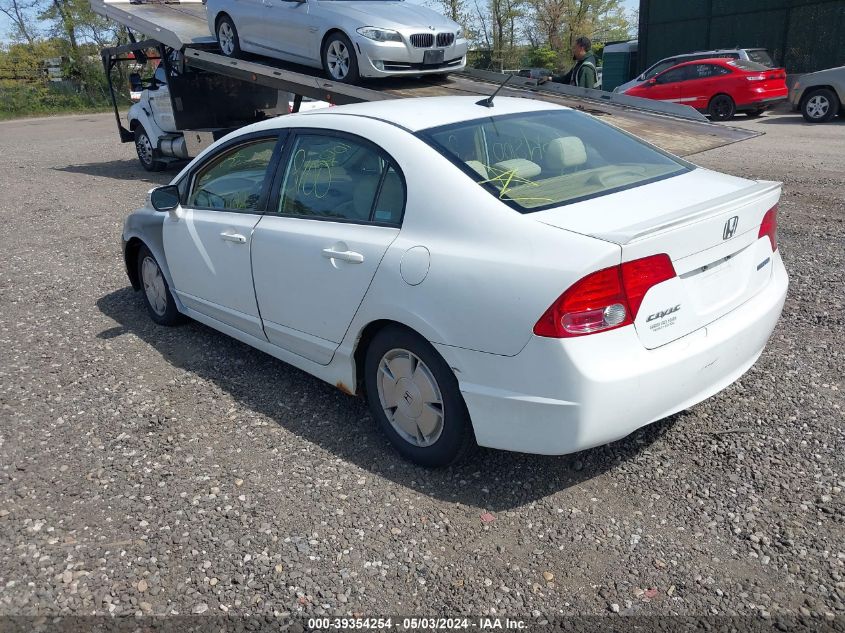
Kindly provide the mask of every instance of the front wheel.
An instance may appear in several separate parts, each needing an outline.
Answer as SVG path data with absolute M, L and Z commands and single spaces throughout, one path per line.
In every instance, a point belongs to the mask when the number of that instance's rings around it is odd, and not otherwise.
M 139 161 L 144 169 L 151 172 L 156 172 L 165 169 L 167 165 L 165 162 L 161 161 L 156 158 L 156 150 L 147 132 L 143 126 L 139 124 L 134 130 L 136 151 Z
M 475 443 L 468 413 L 453 372 L 436 350 L 422 337 L 400 326 L 383 328 L 372 340 L 367 350 L 364 371 L 366 393 L 371 412 L 390 441 L 405 458 L 426 467 L 443 467 L 460 460 Z
M 806 95 L 801 106 L 801 111 L 804 118 L 807 122 L 814 123 L 820 123 L 827 122 L 835 116 L 839 107 L 839 103 L 835 93 L 828 89 L 822 88 L 813 91 Z
M 323 47 L 322 54 L 322 63 L 324 70 L 330 78 L 341 83 L 356 84 L 360 79 L 357 56 L 351 42 L 344 34 L 337 32 L 329 36 Z
M 241 56 L 241 50 L 238 33 L 233 21 L 229 16 L 224 15 L 218 19 L 216 33 L 216 37 L 221 51 L 226 57 L 237 58 Z
M 148 247 L 144 245 L 139 249 L 137 262 L 138 272 L 141 283 L 143 298 L 149 314 L 153 321 L 160 325 L 173 326 L 184 322 L 185 318 L 178 310 L 167 282 L 157 261 Z
M 734 100 L 728 95 L 720 94 L 712 98 L 708 107 L 708 113 L 713 121 L 724 121 L 729 120 L 735 115 L 736 107 Z

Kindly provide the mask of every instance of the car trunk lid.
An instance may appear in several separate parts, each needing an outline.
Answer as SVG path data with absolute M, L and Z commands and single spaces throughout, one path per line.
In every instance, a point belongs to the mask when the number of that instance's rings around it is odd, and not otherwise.
M 620 246 L 622 263 L 661 253 L 669 255 L 678 276 L 653 287 L 645 295 L 634 322 L 639 338 L 646 348 L 653 349 L 693 332 L 720 318 L 758 293 L 771 280 L 772 247 L 768 238 L 760 236 L 760 226 L 766 213 L 778 203 L 781 183 L 747 181 L 698 168 L 684 175 L 588 201 L 533 214 L 541 222 L 615 243 Z

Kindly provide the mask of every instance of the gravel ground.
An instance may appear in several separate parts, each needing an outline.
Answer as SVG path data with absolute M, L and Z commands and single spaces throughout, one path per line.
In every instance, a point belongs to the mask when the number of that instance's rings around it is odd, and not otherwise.
M 782 320 L 761 360 L 745 377 L 715 398 L 609 446 L 558 459 L 481 450 L 462 466 L 433 473 L 402 462 L 379 433 L 362 402 L 197 323 L 171 330 L 154 326 L 128 285 L 118 248 L 123 217 L 142 201 L 145 190 L 170 176 L 141 172 L 130 145 L 120 145 L 109 114 L 0 123 L 0 358 L 0 614 L 459 614 L 546 617 L 556 614 L 652 614 L 790 616 L 817 624 L 845 617 L 845 431 L 843 423 L 843 328 L 845 252 L 845 121 L 810 127 L 791 114 L 734 123 L 764 130 L 768 135 L 694 157 L 695 162 L 740 175 L 786 181 L 779 236 L 792 284 Z

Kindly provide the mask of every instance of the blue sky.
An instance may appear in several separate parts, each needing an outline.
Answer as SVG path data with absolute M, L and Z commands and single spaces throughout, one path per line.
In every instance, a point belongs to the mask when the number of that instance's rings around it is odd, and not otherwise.
M 5 43 L 8 39 L 7 35 L 11 25 L 5 15 L 0 14 L 0 42 Z M 623 3 L 627 10 L 632 10 L 637 8 L 639 4 L 639 0 L 623 0 Z M 408 0 L 417 4 L 425 4 L 425 0 Z

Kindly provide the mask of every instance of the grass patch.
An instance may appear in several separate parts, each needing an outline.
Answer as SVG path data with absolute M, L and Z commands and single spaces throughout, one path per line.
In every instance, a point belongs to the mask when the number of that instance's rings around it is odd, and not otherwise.
M 95 112 L 107 111 L 112 106 L 106 95 L 90 95 L 59 84 L 48 82 L 31 82 L 8 80 L 0 80 L 0 120 L 47 115 Z

